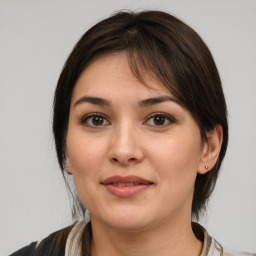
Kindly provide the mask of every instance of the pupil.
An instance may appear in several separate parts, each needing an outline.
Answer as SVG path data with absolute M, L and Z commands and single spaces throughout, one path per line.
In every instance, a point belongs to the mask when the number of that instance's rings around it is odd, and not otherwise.
M 98 126 L 103 124 L 103 118 L 101 117 L 94 117 L 92 121 L 95 126 Z
M 165 117 L 159 116 L 158 116 L 154 118 L 154 124 L 157 125 L 163 125 L 165 122 Z

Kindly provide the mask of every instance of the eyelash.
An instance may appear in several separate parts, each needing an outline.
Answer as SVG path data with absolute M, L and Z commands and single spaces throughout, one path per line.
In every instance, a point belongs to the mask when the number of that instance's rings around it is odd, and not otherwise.
M 111 124 L 110 123 L 105 116 L 99 113 L 92 113 L 82 117 L 80 120 L 80 124 L 84 125 L 84 124 L 90 127 L 101 127 L 107 125 Z M 157 117 L 163 118 L 165 119 L 164 122 L 168 121 L 168 124 L 165 123 L 162 125 L 151 124 L 151 126 L 162 127 L 164 127 L 172 123 L 175 123 L 176 121 L 177 120 L 173 117 L 167 114 L 163 113 L 154 113 L 150 115 L 144 123 L 145 125 L 150 120 Z M 90 118 L 96 118 L 94 117 L 98 117 L 102 118 L 103 122 L 104 123 L 100 125 L 99 126 L 90 124 L 88 124 L 88 120 L 90 120 Z M 107 122 L 107 124 L 105 123 L 104 122 Z
M 145 123 L 152 119 L 157 118 L 155 117 L 160 117 L 165 119 L 165 123 L 167 119 L 168 123 L 169 124 L 158 125 L 154 124 L 156 125 L 151 125 L 153 126 L 160 127 L 164 127 L 170 124 L 175 123 L 176 123 L 176 119 L 173 117 L 167 114 L 163 113 L 154 113 L 150 115 L 150 116 Z
M 103 119 L 103 122 L 107 121 L 109 123 L 107 124 L 99 125 L 101 126 L 110 124 L 110 123 L 104 115 L 97 113 L 92 113 L 90 114 L 89 114 L 85 116 L 80 119 L 80 124 L 84 125 L 84 124 L 90 127 L 99 127 L 96 125 L 92 125 L 88 124 L 88 120 L 91 118 L 99 117 Z

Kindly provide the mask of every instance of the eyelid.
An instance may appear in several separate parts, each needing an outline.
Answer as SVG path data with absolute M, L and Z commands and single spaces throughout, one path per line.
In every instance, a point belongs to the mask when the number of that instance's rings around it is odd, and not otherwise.
M 168 114 L 161 112 L 157 112 L 150 114 L 144 123 L 148 122 L 151 118 L 158 116 L 160 116 L 164 117 L 171 123 L 175 123 L 177 122 L 176 118 L 175 118 L 172 116 Z M 161 125 L 161 126 L 159 124 L 159 127 L 164 127 L 167 126 L 166 123 L 165 125 Z M 156 124 L 155 126 L 157 126 Z
M 98 112 L 93 112 L 88 114 L 87 114 L 83 116 L 81 116 L 83 117 L 79 119 L 79 123 L 83 125 L 87 125 L 89 127 L 96 127 L 98 126 L 93 126 L 86 123 L 87 120 L 92 117 L 101 117 L 109 123 L 107 125 L 111 124 L 107 117 L 104 115 Z M 107 124 L 103 125 L 102 125 L 97 128 L 99 128 L 106 125 Z
M 98 112 L 93 112 L 88 114 L 87 114 L 83 116 L 79 119 L 79 123 L 83 125 L 87 125 L 89 127 L 97 127 L 97 126 L 90 125 L 87 123 L 86 122 L 89 118 L 94 117 L 101 117 L 109 124 L 105 124 L 98 126 L 98 128 L 99 128 L 103 126 L 111 124 L 108 117 L 105 116 L 105 115 Z M 177 122 L 176 117 L 175 119 L 172 115 L 161 112 L 154 112 L 156 113 L 152 113 L 149 115 L 144 123 L 145 124 L 152 118 L 156 117 L 157 116 L 161 116 L 167 119 L 169 122 L 168 124 L 160 125 L 159 126 L 160 127 L 164 127 L 170 124 L 175 123 Z M 151 125 L 153 126 L 157 126 L 158 125 Z

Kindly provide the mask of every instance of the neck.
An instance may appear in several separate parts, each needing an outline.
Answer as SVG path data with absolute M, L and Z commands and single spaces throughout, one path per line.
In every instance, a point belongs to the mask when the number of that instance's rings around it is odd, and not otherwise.
M 182 220 L 178 222 L 174 221 L 170 223 L 167 221 L 163 223 L 163 225 L 160 224 L 155 227 L 133 231 L 128 231 L 118 230 L 97 222 L 97 220 L 92 219 L 92 230 L 93 234 L 92 249 L 92 256 L 110 256 L 108 255 L 117 256 L 154 256 L 156 255 L 167 256 L 171 255 L 176 256 L 186 255 L 195 256 L 199 256 L 202 248 L 202 242 L 197 239 L 194 234 L 191 225 L 191 220 L 187 221 Z

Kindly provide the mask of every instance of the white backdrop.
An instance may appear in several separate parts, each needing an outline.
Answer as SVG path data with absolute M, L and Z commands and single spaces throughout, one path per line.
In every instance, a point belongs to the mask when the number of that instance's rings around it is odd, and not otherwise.
M 228 248 L 256 251 L 256 83 L 256 0 L 165 0 L 140 0 L 136 1 L 126 0 L 0 0 L 0 201 L 0 255 L 6 255 L 31 242 L 43 238 L 54 231 L 70 224 L 69 206 L 64 184 L 56 160 L 51 131 L 52 102 L 54 89 L 63 64 L 75 43 L 86 30 L 95 23 L 115 11 L 122 9 L 142 10 L 155 8 L 172 13 L 192 26 L 205 40 L 212 52 L 220 72 L 229 110 L 230 136 L 230 144 L 214 194 L 210 203 L 208 214 L 202 222 L 207 228 L 210 234 Z

